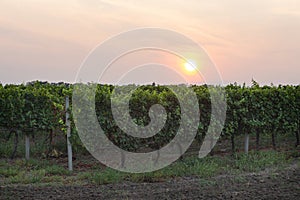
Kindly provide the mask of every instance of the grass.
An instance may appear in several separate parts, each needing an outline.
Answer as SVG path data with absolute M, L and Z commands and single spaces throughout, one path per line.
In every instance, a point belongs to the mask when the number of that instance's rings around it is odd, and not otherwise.
M 83 165 L 80 170 L 76 169 L 76 164 L 74 163 L 75 170 L 71 173 L 64 167 L 59 164 L 54 160 L 38 159 L 31 159 L 27 161 L 23 159 L 7 160 L 12 152 L 13 142 L 13 137 L 8 141 L 0 140 L 0 154 L 2 158 L 0 160 L 0 185 L 15 184 L 34 184 L 47 185 L 74 184 L 78 185 L 85 184 L 101 184 L 118 183 L 123 181 L 140 182 L 160 182 L 174 177 L 191 176 L 200 177 L 201 184 L 214 184 L 210 177 L 212 177 L 224 174 L 230 174 L 235 176 L 234 181 L 243 181 L 239 174 L 250 172 L 257 172 L 269 168 L 283 169 L 289 163 L 291 158 L 300 156 L 300 147 L 291 151 L 290 144 L 294 143 L 294 135 L 287 136 L 278 134 L 276 137 L 278 148 L 283 147 L 289 152 L 265 151 L 250 151 L 248 155 L 241 153 L 237 153 L 233 156 L 229 155 L 221 156 L 220 155 L 210 156 L 200 159 L 196 157 L 187 157 L 182 160 L 178 160 L 169 166 L 160 170 L 148 173 L 133 174 L 120 172 L 109 168 L 105 168 L 100 164 L 96 163 L 94 159 L 80 160 Z M 46 134 L 36 137 L 35 143 L 31 138 L 31 157 L 42 157 L 43 152 L 47 150 L 45 143 Z M 261 134 L 261 147 L 271 147 L 269 135 Z M 214 151 L 224 150 L 231 151 L 228 147 L 230 140 L 226 140 L 215 147 Z M 24 157 L 25 149 L 21 136 L 16 157 Z M 244 136 L 236 137 L 236 144 L 238 149 L 243 149 L 243 142 Z M 57 140 L 55 148 L 62 150 L 66 147 L 63 140 Z M 250 147 L 255 147 L 255 135 L 250 135 Z M 85 166 L 92 163 L 92 167 L 86 169 Z M 83 150 L 79 150 L 79 154 L 82 155 Z M 300 165 L 299 158 L 297 164 Z M 283 145 L 289 145 L 288 148 Z
M 123 180 L 124 179 L 126 174 L 122 172 L 121 172 L 108 168 L 108 169 L 102 172 L 98 172 L 92 173 L 92 175 L 91 179 L 93 183 L 98 184 L 116 183 L 117 183 Z
M 199 159 L 194 157 L 187 158 L 181 161 L 176 162 L 169 166 L 160 170 L 148 173 L 132 174 L 124 173 L 108 168 L 100 172 L 84 172 L 79 174 L 80 179 L 89 180 L 91 183 L 98 184 L 117 183 L 125 180 L 135 182 L 156 182 L 163 181 L 171 177 L 194 176 L 200 177 L 204 180 L 211 177 L 222 174 L 239 174 L 245 172 L 256 172 L 271 167 L 278 167 L 286 165 L 289 161 L 286 154 L 274 151 L 270 151 L 266 152 L 251 152 L 247 155 L 243 154 L 237 154 L 233 157 L 228 156 L 226 157 L 207 157 L 203 159 Z
M 9 177 L 17 175 L 19 173 L 19 169 L 15 168 L 11 167 L 13 168 L 0 168 L 0 178 L 1 176 L 5 177 Z
M 262 170 L 270 166 L 276 165 L 281 165 L 287 161 L 287 158 L 285 154 L 274 151 L 269 151 L 263 152 L 265 151 L 262 151 L 258 152 L 251 152 L 249 155 L 241 154 L 236 155 L 235 161 L 234 163 L 234 167 L 239 170 L 249 172 L 254 172 Z
M 45 167 L 46 174 L 49 175 L 70 175 L 71 173 L 70 171 L 66 169 L 61 166 L 57 165 L 53 165 Z
M 252 151 L 247 155 L 243 153 L 238 153 L 233 156 L 209 156 L 202 159 L 195 157 L 188 157 L 175 162 L 169 166 L 160 170 L 154 172 L 134 174 L 121 172 L 108 168 L 103 169 L 97 168 L 91 168 L 88 170 L 76 173 L 76 171 L 72 173 L 60 165 L 52 164 L 46 160 L 38 160 L 32 159 L 28 161 L 21 159 L 9 163 L 2 160 L 0 160 L 0 177 L 5 181 L 0 181 L 0 184 L 65 184 L 101 184 L 118 183 L 123 181 L 140 182 L 159 182 L 173 177 L 192 176 L 200 177 L 204 182 L 200 184 L 213 184 L 215 183 L 208 178 L 223 174 L 241 174 L 245 172 L 255 172 L 263 170 L 267 168 L 279 168 L 287 165 L 290 161 L 288 154 L 283 152 L 269 151 Z
M 45 170 L 35 170 L 28 172 L 24 171 L 20 171 L 17 175 L 9 177 L 8 179 L 8 183 L 16 183 L 27 184 L 38 183 L 42 181 L 42 180 L 45 176 Z

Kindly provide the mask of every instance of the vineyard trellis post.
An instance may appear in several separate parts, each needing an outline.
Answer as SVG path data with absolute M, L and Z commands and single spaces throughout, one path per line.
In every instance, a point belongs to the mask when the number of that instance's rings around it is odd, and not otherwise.
M 73 170 L 72 161 L 72 148 L 70 140 L 71 134 L 71 125 L 69 117 L 69 96 L 66 96 L 66 106 L 65 104 L 66 112 L 66 119 L 67 135 L 67 143 L 68 159 L 68 167 L 69 171 L 72 171 Z

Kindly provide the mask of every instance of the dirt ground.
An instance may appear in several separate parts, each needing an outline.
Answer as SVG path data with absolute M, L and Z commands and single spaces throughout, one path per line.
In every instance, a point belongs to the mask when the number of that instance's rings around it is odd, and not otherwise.
M 299 166 L 294 164 L 283 170 L 276 171 L 272 170 L 266 170 L 262 172 L 236 175 L 224 175 L 204 180 L 196 177 L 185 177 L 173 179 L 164 182 L 148 183 L 138 183 L 124 182 L 116 184 L 100 185 L 70 186 L 54 186 L 50 187 L 34 186 L 4 186 L 0 187 L 0 199 L 86 199 L 152 199 L 214 199 L 287 199 L 289 200 L 298 199 L 300 195 L 300 173 Z

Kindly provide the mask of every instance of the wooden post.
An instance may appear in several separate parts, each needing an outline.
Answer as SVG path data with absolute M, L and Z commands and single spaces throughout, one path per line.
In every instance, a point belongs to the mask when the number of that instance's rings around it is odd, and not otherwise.
M 73 170 L 72 161 L 72 147 L 69 139 L 71 135 L 71 125 L 69 117 L 69 110 L 68 112 L 69 104 L 69 96 L 67 96 L 66 99 L 66 106 L 65 104 L 66 112 L 66 118 L 67 134 L 67 143 L 68 159 L 68 167 L 69 171 L 72 171 Z
M 30 159 L 30 142 L 29 135 L 27 134 L 25 134 L 25 159 L 28 160 Z

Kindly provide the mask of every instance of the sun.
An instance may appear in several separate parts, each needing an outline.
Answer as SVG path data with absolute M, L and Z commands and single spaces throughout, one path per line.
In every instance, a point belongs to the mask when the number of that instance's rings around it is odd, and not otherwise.
M 184 64 L 185 70 L 187 70 L 189 72 L 195 72 L 196 71 L 196 67 L 193 63 L 189 62 L 185 62 Z

